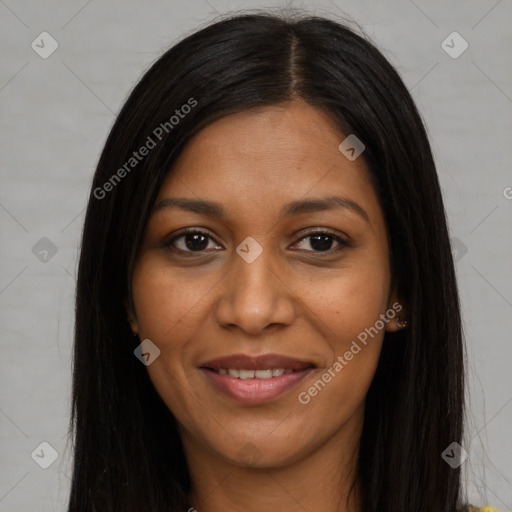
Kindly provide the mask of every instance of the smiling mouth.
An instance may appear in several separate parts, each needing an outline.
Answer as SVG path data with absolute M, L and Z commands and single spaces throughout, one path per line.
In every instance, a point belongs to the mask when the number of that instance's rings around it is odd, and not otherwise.
M 199 368 L 203 373 L 213 388 L 233 400 L 250 405 L 262 404 L 274 400 L 295 388 L 316 366 L 310 362 L 300 361 L 296 359 L 276 354 L 270 354 L 253 357 L 242 354 L 222 357 L 201 364 Z
M 315 366 L 312 363 L 298 360 L 290 357 L 277 354 L 267 354 L 254 357 L 243 354 L 236 354 L 228 356 L 220 357 L 202 364 L 199 368 L 212 371 L 222 375 L 227 375 L 231 377 L 244 380 L 253 379 L 268 379 L 280 377 L 283 375 L 306 370 Z
M 249 369 L 240 369 L 222 368 L 215 370 L 209 369 L 221 375 L 228 375 L 232 377 L 244 380 L 251 379 L 269 379 L 279 377 L 285 374 L 290 374 L 300 370 L 296 370 L 280 368 L 268 369 L 253 370 Z

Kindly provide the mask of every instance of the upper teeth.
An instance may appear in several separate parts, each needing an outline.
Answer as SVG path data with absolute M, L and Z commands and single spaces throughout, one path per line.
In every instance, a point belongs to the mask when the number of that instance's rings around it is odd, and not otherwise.
M 267 379 L 280 376 L 284 374 L 288 374 L 294 371 L 290 369 L 275 368 L 277 369 L 252 370 L 242 369 L 228 369 L 222 368 L 218 370 L 218 373 L 225 375 L 227 374 L 233 377 L 243 379 L 251 379 L 256 378 L 263 379 Z

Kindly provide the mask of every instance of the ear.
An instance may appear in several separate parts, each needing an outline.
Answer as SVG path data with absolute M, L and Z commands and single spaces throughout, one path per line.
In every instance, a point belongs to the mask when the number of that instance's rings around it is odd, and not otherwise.
M 124 303 L 125 310 L 127 315 L 127 319 L 131 329 L 134 335 L 138 334 L 138 324 L 134 309 L 132 305 L 128 299 L 126 299 Z
M 386 324 L 386 332 L 396 332 L 405 328 L 406 328 L 409 321 L 407 305 L 401 296 L 397 292 L 395 288 L 390 297 L 386 313 L 389 320 Z

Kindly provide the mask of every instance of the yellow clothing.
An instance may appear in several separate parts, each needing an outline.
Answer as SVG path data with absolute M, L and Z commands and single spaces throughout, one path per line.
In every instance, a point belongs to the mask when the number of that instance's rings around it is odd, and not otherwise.
M 489 506 L 484 506 L 486 507 L 478 508 L 470 507 L 470 512 L 499 512 L 498 510 L 493 508 Z

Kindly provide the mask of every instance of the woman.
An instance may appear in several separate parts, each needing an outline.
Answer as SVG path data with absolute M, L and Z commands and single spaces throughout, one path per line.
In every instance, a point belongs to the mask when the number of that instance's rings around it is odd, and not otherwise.
M 469 511 L 461 495 L 460 476 L 464 381 L 461 325 L 455 277 L 441 193 L 424 126 L 410 96 L 397 73 L 373 45 L 344 26 L 322 18 L 243 15 L 212 24 L 175 45 L 152 66 L 128 98 L 108 138 L 95 174 L 84 227 L 77 290 L 72 422 L 75 436 L 75 461 L 69 511 L 217 511 L 222 510 L 357 511 Z

